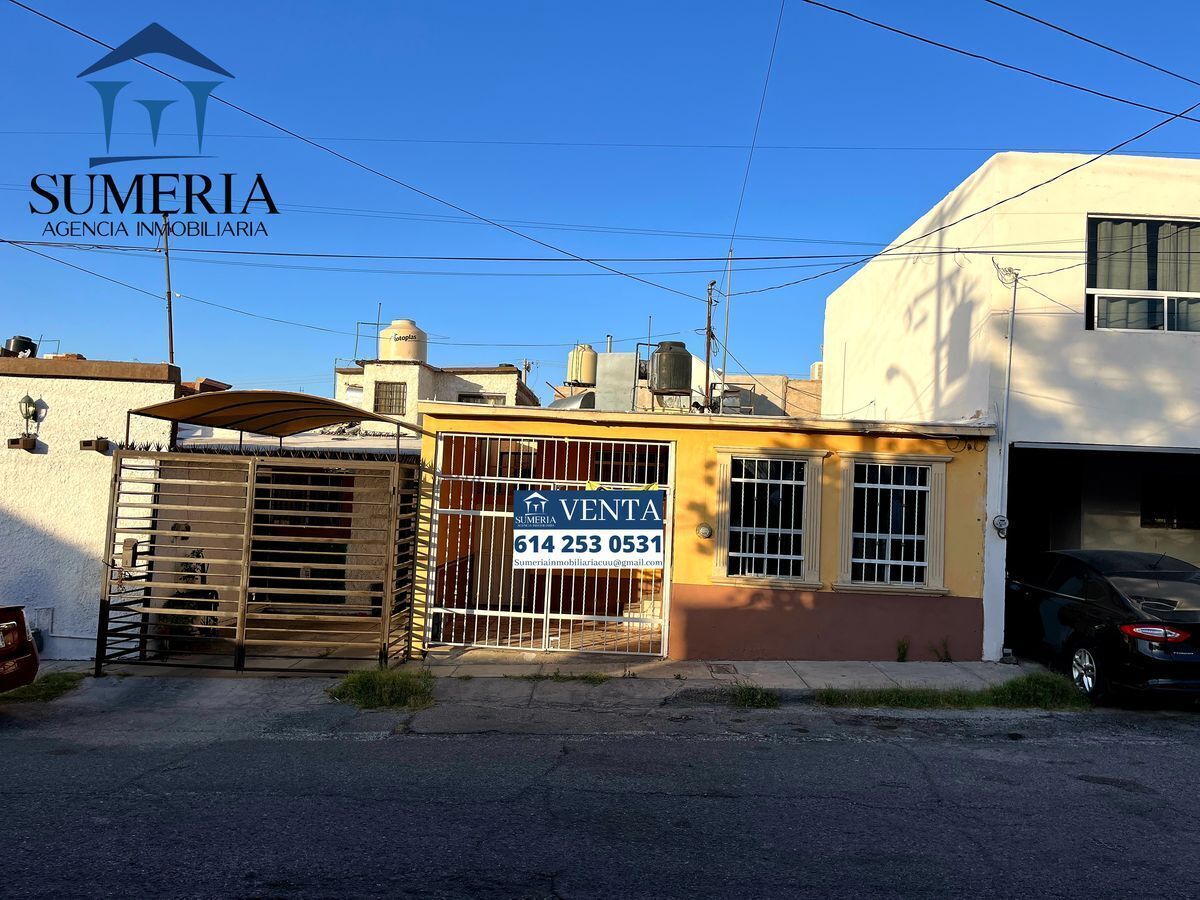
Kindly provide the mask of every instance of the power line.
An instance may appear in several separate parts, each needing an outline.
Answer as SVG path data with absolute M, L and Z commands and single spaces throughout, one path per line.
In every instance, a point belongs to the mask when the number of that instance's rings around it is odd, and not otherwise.
M 722 277 L 723 295 L 725 299 L 724 334 L 721 344 L 725 349 L 725 358 L 722 365 L 722 381 L 724 386 L 725 372 L 728 362 L 728 352 L 727 343 L 729 338 L 731 305 L 727 291 L 731 285 L 734 249 L 734 244 L 747 189 L 767 96 L 787 0 L 780 0 L 779 10 L 753 131 L 744 171 L 728 246 L 726 271 Z M 706 344 L 713 338 L 710 325 L 706 324 L 705 336 Z M 709 322 L 711 318 L 712 288 L 715 286 L 710 284 L 709 297 Z M 709 394 L 709 386 L 705 384 L 705 396 Z
M 306 251 L 253 250 L 203 247 L 172 248 L 174 253 L 210 255 L 294 258 L 447 262 L 494 262 L 576 264 L 575 260 L 552 257 L 444 256 L 401 255 Z M 1000 251 L 1016 254 L 1058 256 L 1084 252 L 1085 248 L 1074 249 L 1068 248 L 1041 249 L 1016 243 L 952 247 L 944 246 L 918 250 L 899 255 L 915 257 L 946 254 L 987 255 Z M 147 246 L 126 244 L 111 244 L 83 241 L 6 240 L 11 243 L 66 249 L 116 251 L 143 254 L 159 252 Z M 856 257 L 860 254 L 846 253 L 782 254 L 732 257 L 736 262 L 779 262 L 801 260 L 834 260 Z M 728 256 L 713 257 L 638 257 L 600 258 L 606 261 L 652 263 L 727 262 Z M 1180 250 L 1167 252 L 1186 254 L 1200 251 Z M 1031 243 L 1066 243 L 1066 240 Z
M 315 136 L 315 140 L 348 142 L 542 147 L 657 150 L 661 149 L 745 151 L 750 145 L 736 144 L 686 143 L 640 143 L 462 139 L 406 138 L 359 136 Z M 1086 148 L 987 146 L 857 145 L 788 145 L 758 143 L 757 151 L 827 152 L 833 153 L 854 152 L 987 153 L 1011 151 L 1033 152 L 1088 153 L 1096 151 Z M 102 136 L 101 131 L 0 130 L 0 136 Z M 206 137 L 225 139 L 288 140 L 288 135 L 222 133 L 206 131 Z M 1195 156 L 1200 155 L 1196 150 L 1168 150 L 1134 151 L 1142 154 Z M 114 131 L 113 136 L 144 136 L 144 132 Z M 195 137 L 191 134 L 160 132 L 160 137 Z
M 833 274 L 886 255 L 891 251 L 905 247 L 1018 199 L 1086 167 L 1178 119 L 1183 118 L 1185 114 L 1197 109 L 1200 105 L 1200 100 L 1179 113 L 1175 113 L 1133 136 L 1086 160 L 1012 195 L 1005 197 L 986 206 L 877 253 L 866 256 L 854 261 L 790 282 L 739 293 L 752 294 L 768 292 L 800 284 Z
M 333 148 L 298 133 L 215 94 L 210 94 L 212 100 L 336 158 L 425 198 L 552 251 L 565 255 L 643 284 L 702 303 L 701 299 L 685 292 L 614 268 L 603 263 L 596 262 L 477 213 L 350 157 Z M 45 20 L 111 51 L 113 46 L 28 5 L 18 0 L 8 0 L 12 4 Z M 133 58 L 135 63 L 181 84 L 181 79 L 139 58 Z
M 226 304 L 177 292 L 176 297 L 241 315 L 278 324 L 307 329 L 340 336 L 359 337 L 356 333 L 334 329 L 309 323 L 269 316 Z M 158 301 L 163 301 L 162 295 L 37 250 L 22 243 L 0 238 L 0 242 L 113 284 L 144 295 Z M 446 346 L 506 348 L 572 348 L 579 342 L 537 343 L 513 342 L 509 343 L 429 340 L 430 344 Z M 627 338 L 614 338 L 614 343 L 624 343 L 643 340 L 645 334 Z M 653 337 L 668 337 L 682 335 L 684 330 L 654 334 Z
M 799 0 L 805 3 L 912 40 L 1011 71 L 1030 76 L 1046 82 L 1133 107 L 1162 114 L 1169 114 L 1170 110 L 1154 106 L 1051 76 L 1037 71 L 1003 61 L 987 55 L 968 50 L 892 26 L 816 0 Z M 1200 123 L 1200 118 L 1196 118 L 1181 114 L 1177 118 Z
M 1046 27 L 1065 35 L 1116 55 L 1120 57 L 1182 81 L 1200 87 L 1200 82 L 1178 72 L 1157 65 L 1137 56 L 1128 53 L 1016 8 L 995 0 L 984 0 L 989 4 Z

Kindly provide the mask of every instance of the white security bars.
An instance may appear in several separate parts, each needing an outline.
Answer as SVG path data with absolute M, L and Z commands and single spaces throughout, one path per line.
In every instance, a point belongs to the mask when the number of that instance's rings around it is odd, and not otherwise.
M 669 579 L 672 464 L 671 444 L 656 442 L 587 440 L 541 436 L 441 434 L 438 443 L 431 541 L 433 564 L 427 587 L 425 634 L 427 644 L 527 649 L 662 654 L 666 648 L 665 622 Z M 514 493 L 518 490 L 631 489 L 653 486 L 666 491 L 666 569 L 514 569 L 512 558 Z
M 789 578 L 803 576 L 803 549 L 806 461 L 802 459 L 751 458 L 734 456 L 730 459 L 729 537 L 726 572 L 730 576 L 754 575 Z
M 927 583 L 927 528 L 931 466 L 919 465 L 854 462 L 851 579 L 855 583 L 923 585 Z

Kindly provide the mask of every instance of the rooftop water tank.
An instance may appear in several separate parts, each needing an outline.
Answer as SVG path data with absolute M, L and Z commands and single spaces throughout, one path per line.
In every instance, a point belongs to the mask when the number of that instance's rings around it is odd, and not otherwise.
M 811 364 L 810 369 L 810 380 L 817 381 L 823 380 L 823 361 L 818 361 Z
M 692 391 L 692 358 L 683 342 L 665 341 L 660 343 L 651 355 L 649 388 L 651 393 L 657 395 L 690 395 Z
M 390 325 L 380 331 L 379 338 L 378 359 L 392 361 L 401 360 L 421 362 L 427 362 L 427 334 L 410 319 L 393 320 Z
M 31 357 L 36 357 L 38 348 L 38 345 L 27 336 L 16 335 L 8 339 L 4 344 L 4 356 Z
M 590 344 L 580 343 L 568 355 L 566 384 L 573 386 L 581 386 L 592 387 L 596 385 L 597 362 L 598 354 Z

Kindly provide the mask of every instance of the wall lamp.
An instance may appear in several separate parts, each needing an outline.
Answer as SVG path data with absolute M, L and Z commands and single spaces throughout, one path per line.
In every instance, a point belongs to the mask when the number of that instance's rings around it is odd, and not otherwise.
M 36 403 L 28 394 L 18 400 L 18 409 L 24 422 L 24 428 L 22 433 L 19 437 L 7 439 L 7 445 L 8 449 L 24 450 L 32 453 L 36 447 L 36 438 L 32 430 L 32 425 L 36 422 L 38 411 Z

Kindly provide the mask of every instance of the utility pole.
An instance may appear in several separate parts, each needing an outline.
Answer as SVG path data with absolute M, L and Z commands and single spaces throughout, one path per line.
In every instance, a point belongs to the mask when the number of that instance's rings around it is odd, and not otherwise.
M 714 288 L 717 282 L 713 279 L 709 284 L 707 290 L 705 340 L 705 366 L 704 389 L 704 409 L 706 413 L 711 412 L 712 406 L 711 373 L 711 347 L 713 334 L 712 327 L 712 315 Z
M 730 325 L 730 311 L 732 303 L 732 277 L 733 243 L 731 239 L 728 255 L 725 289 L 724 293 L 725 299 L 725 311 L 724 336 L 722 341 L 723 355 L 721 386 L 720 397 L 718 403 L 718 411 L 723 413 L 729 355 L 728 350 L 728 345 Z
M 171 280 L 169 253 L 169 214 L 163 212 L 163 244 L 165 268 L 166 292 L 167 333 L 168 343 L 168 363 L 173 365 L 175 361 L 174 350 L 173 323 L 173 298 Z
M 1003 283 L 1008 276 L 1012 279 L 1012 286 L 1008 325 L 1008 340 L 1004 398 L 1000 436 L 1001 469 L 999 502 L 1001 511 L 993 520 L 993 525 L 1002 538 L 1007 536 L 1009 521 L 1007 515 L 1009 457 L 1011 449 L 1008 428 L 1012 386 L 1012 366 L 1015 337 L 1015 321 L 1020 274 L 1020 270 L 1010 267 L 1001 268 L 996 266 L 998 275 Z

